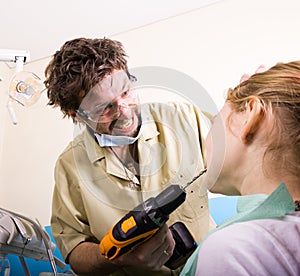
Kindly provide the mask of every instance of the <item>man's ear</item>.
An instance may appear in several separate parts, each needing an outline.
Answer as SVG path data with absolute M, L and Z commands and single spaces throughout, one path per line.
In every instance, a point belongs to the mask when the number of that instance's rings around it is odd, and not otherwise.
M 246 143 L 251 143 L 251 142 L 259 127 L 261 123 L 262 119 L 264 115 L 264 109 L 263 105 L 259 99 L 255 97 L 250 100 L 247 105 L 246 110 L 246 117 L 247 119 L 242 129 L 242 132 L 241 137 L 243 142 Z
M 74 121 L 76 117 L 76 113 L 73 111 L 68 111 L 68 114 Z
M 69 111 L 68 114 L 72 119 L 74 123 L 78 122 L 81 123 L 84 121 L 78 116 L 76 112 L 72 111 Z

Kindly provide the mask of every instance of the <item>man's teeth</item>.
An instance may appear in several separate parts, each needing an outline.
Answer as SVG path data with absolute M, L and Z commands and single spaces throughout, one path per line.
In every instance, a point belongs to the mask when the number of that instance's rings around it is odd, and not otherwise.
M 121 122 L 116 125 L 118 128 L 125 128 L 129 127 L 132 123 L 132 119 L 128 119 L 130 120 L 126 120 L 122 121 L 122 124 Z

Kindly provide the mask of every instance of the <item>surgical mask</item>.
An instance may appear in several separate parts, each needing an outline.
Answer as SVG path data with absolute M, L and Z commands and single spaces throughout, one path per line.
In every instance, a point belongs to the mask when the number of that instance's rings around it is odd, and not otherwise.
M 142 125 L 137 136 L 136 137 L 122 136 L 117 136 L 105 134 L 101 134 L 95 133 L 94 134 L 98 142 L 101 147 L 116 146 L 120 146 L 132 144 L 138 140 L 143 131 L 143 125 Z

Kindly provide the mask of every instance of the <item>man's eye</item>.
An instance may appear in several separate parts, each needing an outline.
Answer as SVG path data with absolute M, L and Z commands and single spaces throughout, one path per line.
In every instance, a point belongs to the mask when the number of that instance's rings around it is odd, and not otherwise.
M 129 94 L 129 90 L 127 90 L 122 93 L 122 97 L 127 97 Z

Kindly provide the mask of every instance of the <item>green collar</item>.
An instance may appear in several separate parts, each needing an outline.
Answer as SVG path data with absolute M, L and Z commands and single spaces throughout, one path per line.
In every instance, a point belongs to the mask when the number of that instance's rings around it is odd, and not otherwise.
M 286 187 L 284 183 L 281 183 L 273 193 L 268 196 L 264 194 L 258 194 L 243 196 L 239 197 L 237 203 L 237 215 L 234 216 L 224 221 L 218 228 L 219 229 L 227 226 L 233 223 L 246 221 L 258 219 L 263 219 L 268 218 L 281 217 L 295 210 L 294 202 Z

